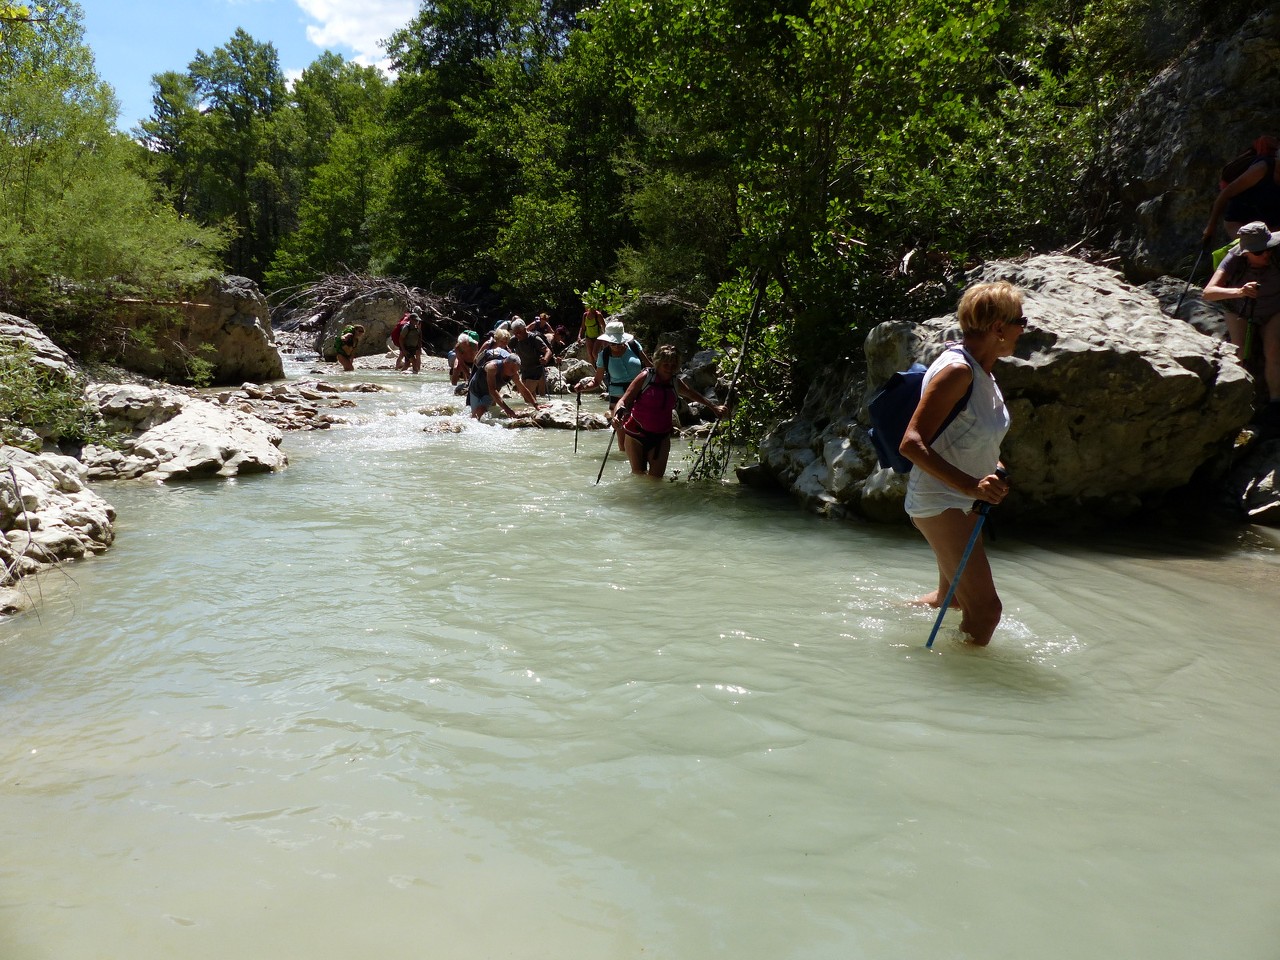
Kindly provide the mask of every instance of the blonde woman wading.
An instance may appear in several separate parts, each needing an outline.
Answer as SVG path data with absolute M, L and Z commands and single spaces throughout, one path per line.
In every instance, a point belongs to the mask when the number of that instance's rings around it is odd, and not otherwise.
M 963 342 L 951 345 L 933 362 L 924 378 L 921 398 L 900 446 L 900 451 L 912 464 L 905 505 L 914 525 L 922 532 L 936 556 L 939 576 L 938 588 L 915 601 L 937 608 L 943 601 L 978 518 L 973 502 L 1000 503 L 1008 493 L 1009 485 L 998 473 L 1000 446 L 1011 420 L 991 370 L 999 358 L 1010 356 L 1026 326 L 1021 293 L 1007 281 L 976 285 L 965 292 L 956 310 Z M 959 581 L 954 600 L 962 612 L 961 629 L 975 645 L 987 645 L 1001 617 L 1002 607 L 980 536 Z M 972 393 L 962 412 L 939 434 L 939 429 L 972 385 Z

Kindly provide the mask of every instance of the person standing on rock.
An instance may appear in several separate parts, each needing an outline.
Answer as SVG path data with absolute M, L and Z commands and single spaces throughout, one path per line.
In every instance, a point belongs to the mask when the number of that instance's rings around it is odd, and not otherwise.
M 1280 229 L 1280 166 L 1276 161 L 1278 141 L 1273 136 L 1261 136 L 1254 142 L 1253 148 L 1256 159 L 1235 179 L 1223 185 L 1212 207 L 1209 220 L 1201 238 L 1205 250 L 1214 249 L 1217 226 L 1225 217 L 1224 226 L 1229 237 L 1235 238 L 1243 225 L 1255 221 L 1262 221 L 1272 229 Z
M 399 370 L 411 368 L 414 374 L 420 373 L 422 354 L 422 334 L 420 317 L 415 313 L 409 315 L 409 321 L 401 331 L 400 340 L 400 352 L 395 364 L 395 369 Z
M 921 397 L 898 450 L 913 463 L 904 505 L 915 526 L 921 531 L 937 557 L 938 588 L 915 601 L 936 608 L 942 603 L 980 516 L 974 508 L 975 501 L 998 505 L 1007 495 L 1010 485 L 998 474 L 1000 446 L 1010 424 L 1010 416 L 991 370 L 998 359 L 1010 356 L 1026 326 L 1021 292 L 1007 281 L 974 285 L 964 293 L 956 310 L 963 341 L 940 354 L 924 377 Z M 955 601 L 962 611 L 961 629 L 975 645 L 988 645 L 1003 612 L 983 543 L 979 535 L 955 592 Z M 955 419 L 938 433 L 952 411 L 963 402 L 967 392 L 969 399 Z
M 478 359 L 469 384 L 468 403 L 473 419 L 480 419 L 495 402 L 509 416 L 514 416 L 514 410 L 501 398 L 501 389 L 511 382 L 535 410 L 540 409 L 536 398 L 521 378 L 521 361 L 517 355 L 501 348 L 494 348 L 483 353 Z
M 335 354 L 337 361 L 344 371 L 352 371 L 359 344 L 365 332 L 365 327 L 359 324 L 346 327 L 335 339 Z
M 1275 263 L 1280 245 L 1280 232 L 1271 232 L 1265 223 L 1256 221 L 1244 225 L 1238 230 L 1239 248 L 1229 251 L 1203 291 L 1203 299 L 1210 301 L 1227 301 L 1226 321 L 1231 342 L 1249 359 L 1255 341 L 1260 339 L 1263 353 L 1264 375 L 1270 402 L 1256 418 L 1257 425 L 1270 432 L 1280 432 L 1280 264 Z

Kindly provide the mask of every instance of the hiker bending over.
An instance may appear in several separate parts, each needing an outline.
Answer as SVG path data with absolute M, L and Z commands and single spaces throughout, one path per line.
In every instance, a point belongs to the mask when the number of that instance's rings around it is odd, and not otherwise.
M 631 335 L 626 333 L 622 321 L 609 321 L 599 340 L 604 345 L 596 359 L 597 376 L 580 381 L 577 390 L 590 390 L 604 384 L 609 400 L 609 412 L 612 420 L 616 408 L 627 388 L 643 369 L 653 365 L 640 343 Z M 625 452 L 624 436 L 618 432 L 619 451 Z
M 922 532 L 936 556 L 939 577 L 938 588 L 915 601 L 937 608 L 943 601 L 979 515 L 973 508 L 975 500 L 997 505 L 1006 497 L 1010 485 L 998 475 L 1000 445 L 1011 422 L 1004 400 L 991 372 L 997 359 L 1010 356 L 1026 325 L 1020 290 L 1004 281 L 973 286 L 964 293 L 957 309 L 963 352 L 949 349 L 936 359 L 924 377 L 921 398 L 900 444 L 900 453 L 912 462 L 905 505 L 914 525 Z M 987 645 L 1000 619 L 1002 608 L 980 535 L 954 595 L 963 615 L 960 626 L 974 644 Z M 967 405 L 941 433 L 937 432 L 973 385 Z
M 344 371 L 352 371 L 354 367 L 353 361 L 356 355 L 359 343 L 365 332 L 365 327 L 361 325 L 355 325 L 344 328 L 341 334 L 335 338 L 335 353 L 337 361 Z
M 474 364 L 479 351 L 478 340 L 472 331 L 465 331 L 459 334 L 454 349 L 449 352 L 447 356 L 449 362 L 450 382 L 456 388 L 455 392 L 460 393 L 465 391 L 474 371 Z
M 400 331 L 399 353 L 395 365 L 395 370 L 410 369 L 416 374 L 420 372 L 422 352 L 422 334 L 420 317 L 416 314 L 409 314 L 408 321 Z
M 679 352 L 673 345 L 663 345 L 656 350 L 654 366 L 647 369 L 631 381 L 623 395 L 614 416 L 614 427 L 624 439 L 624 451 L 630 460 L 632 474 L 661 479 L 667 466 L 673 430 L 672 416 L 677 404 L 677 394 L 714 410 L 718 418 L 727 413 L 727 406 L 715 404 L 676 377 L 681 363 Z
M 535 410 L 539 408 L 536 398 L 522 380 L 520 374 L 521 364 L 518 356 L 500 348 L 495 348 L 480 355 L 477 361 L 475 370 L 469 383 L 468 402 L 473 419 L 480 419 L 495 402 L 509 416 L 514 416 L 514 412 L 501 397 L 500 392 L 503 387 L 512 382 Z
M 1247 362 L 1254 352 L 1256 341 L 1260 338 L 1263 352 L 1264 374 L 1270 402 L 1255 420 L 1259 425 L 1269 430 L 1280 430 L 1280 264 L 1276 264 L 1276 248 L 1280 246 L 1280 232 L 1272 233 L 1260 220 L 1241 227 L 1238 233 L 1239 248 L 1229 251 L 1203 291 L 1203 299 L 1211 301 L 1228 301 L 1226 319 L 1230 339 Z
M 1277 140 L 1270 136 L 1261 136 L 1254 143 L 1253 148 L 1256 159 L 1238 176 L 1229 183 L 1224 183 L 1214 203 L 1202 239 L 1204 249 L 1214 249 L 1217 224 L 1225 217 L 1224 224 L 1228 237 L 1235 238 L 1240 228 L 1247 223 L 1260 220 L 1273 229 L 1280 229 L 1280 167 L 1276 164 Z

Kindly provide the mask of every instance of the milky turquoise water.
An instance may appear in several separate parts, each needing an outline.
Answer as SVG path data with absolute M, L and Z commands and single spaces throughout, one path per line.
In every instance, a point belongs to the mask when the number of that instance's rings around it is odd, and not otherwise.
M 988 651 L 965 649 L 946 629 L 931 654 L 923 649 L 933 616 L 902 603 L 931 586 L 932 558 L 912 530 L 827 522 L 739 488 L 634 481 L 615 455 L 596 487 L 605 436 L 548 431 L 510 431 L 415 413 L 448 393 L 437 381 L 375 375 L 403 390 L 360 400 L 358 427 L 287 437 L 288 471 L 231 482 L 101 488 L 119 511 L 117 543 L 107 554 L 42 579 L 40 611 L 0 625 L 0 958 L 37 958 L 585 958 L 805 958 L 1274 958 L 1280 938 L 1280 683 L 1276 547 L 1248 533 L 1205 542 L 1175 530 L 1070 538 L 1007 531 L 992 550 L 1007 617 Z

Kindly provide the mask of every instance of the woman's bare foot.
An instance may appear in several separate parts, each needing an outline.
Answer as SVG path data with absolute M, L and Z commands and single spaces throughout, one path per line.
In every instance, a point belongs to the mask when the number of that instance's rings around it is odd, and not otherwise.
M 919 597 L 912 601 L 909 601 L 909 605 L 918 606 L 927 606 L 936 609 L 941 605 L 940 592 L 936 590 Z M 949 608 L 954 609 L 959 609 L 959 603 L 957 599 L 953 598 Z

